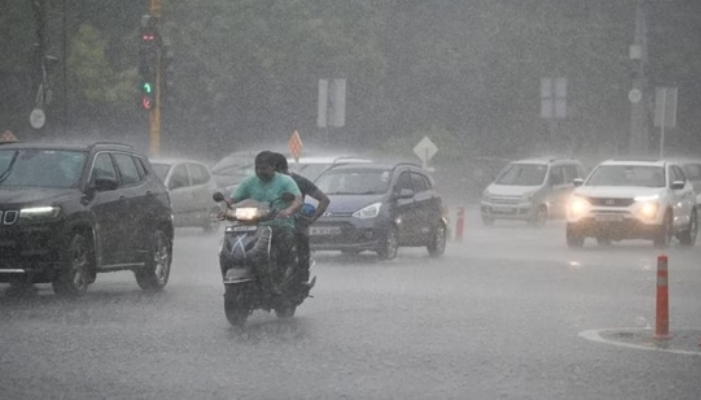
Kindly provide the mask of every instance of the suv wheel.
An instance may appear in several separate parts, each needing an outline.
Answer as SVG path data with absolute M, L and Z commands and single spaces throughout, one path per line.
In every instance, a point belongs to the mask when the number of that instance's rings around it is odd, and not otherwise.
M 396 227 L 390 227 L 385 238 L 382 242 L 382 247 L 378 251 L 378 256 L 383 260 L 391 260 L 395 258 L 397 254 L 398 250 L 398 232 Z
M 84 236 L 76 233 L 70 241 L 68 253 L 68 267 L 60 271 L 57 277 L 53 280 L 52 285 L 54 291 L 56 295 L 64 297 L 81 297 L 87 290 L 89 283 L 90 264 L 92 258 L 88 243 Z
M 584 241 L 585 240 L 584 236 L 577 232 L 576 228 L 568 224 L 566 230 L 566 239 L 568 247 L 573 248 L 579 248 L 583 247 Z
M 697 211 L 692 211 L 688 227 L 685 231 L 679 234 L 678 238 L 680 242 L 683 246 L 694 246 L 697 238 L 698 228 L 698 224 Z
M 531 225 L 537 227 L 541 227 L 545 225 L 547 218 L 548 214 L 546 206 L 542 205 L 540 205 L 536 210 L 531 220 L 529 221 Z
M 166 285 L 168 281 L 170 272 L 172 248 L 169 240 L 163 231 L 157 230 L 152 237 L 152 241 L 148 259 L 144 268 L 136 271 L 135 274 L 138 285 L 144 290 L 154 292 L 162 290 Z
M 444 254 L 447 240 L 447 231 L 445 225 L 441 222 L 438 227 L 434 231 L 432 236 L 431 241 L 427 247 L 428 252 L 431 257 L 439 257 Z
M 654 245 L 659 248 L 664 248 L 668 247 L 674 234 L 673 229 L 673 220 L 671 212 L 668 210 L 665 214 L 662 225 L 658 227 L 657 231 L 653 240 Z

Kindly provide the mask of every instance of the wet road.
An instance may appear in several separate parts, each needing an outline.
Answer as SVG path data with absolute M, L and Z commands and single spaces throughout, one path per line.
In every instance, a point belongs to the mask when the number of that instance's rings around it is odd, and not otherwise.
M 589 241 L 583 250 L 569 250 L 564 243 L 564 224 L 554 221 L 541 230 L 511 223 L 482 228 L 473 214 L 469 216 L 463 244 L 451 243 L 444 259 L 430 260 L 423 249 L 401 249 L 399 258 L 385 264 L 369 253 L 354 258 L 332 253 L 316 253 L 318 285 L 292 321 L 281 321 L 266 312 L 253 313 L 243 333 L 230 329 L 223 315 L 222 292 L 216 261 L 218 236 L 204 235 L 195 230 L 178 230 L 172 278 L 165 292 L 151 297 L 140 292 L 130 272 L 101 275 L 83 299 L 65 302 L 54 297 L 48 285 L 39 287 L 38 295 L 16 300 L 0 294 L 0 399 L 90 399 L 373 398 L 477 398 L 532 399 L 555 398 L 698 399 L 701 392 L 701 356 L 644 351 L 587 341 L 578 335 L 585 330 L 625 327 L 643 328 L 654 326 L 655 261 L 658 252 L 648 242 L 624 242 L 605 249 Z M 701 328 L 701 247 L 669 250 L 671 331 Z

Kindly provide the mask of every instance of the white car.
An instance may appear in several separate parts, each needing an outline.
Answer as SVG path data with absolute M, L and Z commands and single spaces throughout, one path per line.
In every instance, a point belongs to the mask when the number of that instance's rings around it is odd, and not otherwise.
M 695 244 L 698 227 L 698 222 L 695 205 L 695 193 L 692 185 L 688 182 L 680 165 L 669 161 L 622 161 L 610 160 L 599 164 L 589 175 L 585 181 L 576 180 L 577 187 L 573 192 L 568 203 L 566 236 L 568 247 L 582 247 L 586 238 L 593 237 L 602 245 L 625 239 L 651 239 L 657 247 L 666 247 L 675 235 L 683 246 L 691 246 Z
M 212 198 L 213 193 L 217 191 L 217 187 L 210 170 L 206 164 L 197 161 L 182 159 L 151 159 L 150 162 L 155 172 L 164 183 L 170 196 L 175 226 L 180 227 L 201 227 L 207 232 L 213 232 L 218 229 L 219 223 L 213 221 L 213 216 L 217 215 L 221 209 Z

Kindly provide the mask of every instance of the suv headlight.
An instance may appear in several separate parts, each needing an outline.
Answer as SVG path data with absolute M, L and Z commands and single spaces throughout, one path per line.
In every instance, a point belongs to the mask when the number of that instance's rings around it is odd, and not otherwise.
M 364 219 L 374 218 L 378 216 L 382 205 L 382 203 L 375 203 L 363 208 L 352 214 L 352 216 L 357 218 Z
M 533 198 L 535 194 L 535 192 L 527 192 L 522 195 L 522 200 L 526 202 L 530 202 Z
M 653 196 L 640 196 L 635 198 L 636 206 L 636 213 L 641 217 L 648 220 L 654 220 L 657 216 L 660 205 L 658 200 L 660 196 L 655 195 Z
M 482 196 L 482 200 L 485 202 L 489 202 L 490 200 L 490 192 L 488 190 L 484 190 Z
M 572 196 L 569 201 L 568 205 L 567 210 L 570 216 L 575 217 L 580 217 L 588 212 L 589 208 L 591 206 L 589 202 L 585 197 L 581 196 Z
M 61 212 L 61 208 L 54 206 L 44 206 L 42 207 L 34 207 L 24 208 L 20 210 L 20 218 L 24 218 L 32 220 L 50 219 L 55 218 L 59 216 Z

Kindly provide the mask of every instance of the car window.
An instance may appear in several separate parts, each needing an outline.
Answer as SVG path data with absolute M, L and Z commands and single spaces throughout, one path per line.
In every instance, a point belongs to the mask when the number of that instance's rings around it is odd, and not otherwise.
M 141 159 L 137 157 L 134 157 L 134 161 L 138 171 L 141 178 L 142 179 L 144 179 L 145 178 L 147 174 L 146 169 L 145 169 Z
M 688 164 L 684 165 L 684 171 L 687 178 L 691 181 L 700 181 L 701 179 L 701 164 Z
M 185 164 L 178 164 L 175 168 L 171 177 L 169 187 L 172 190 L 189 186 L 189 182 L 187 170 Z
M 43 187 L 59 187 L 64 188 L 75 187 L 79 181 L 85 164 L 86 156 L 84 152 L 58 150 L 30 149 L 0 151 L 0 185 L 5 187 L 12 186 Z
M 670 178 L 670 185 L 672 182 L 679 181 L 686 182 L 686 179 L 684 174 L 680 167 L 676 166 L 677 165 L 672 165 L 670 168 L 671 175 Z
M 399 177 L 396 184 L 395 189 L 396 191 L 405 190 L 403 189 L 413 190 L 412 182 L 410 173 L 406 172 L 403 172 Z
M 204 166 L 197 164 L 188 164 L 188 166 L 193 185 L 202 185 L 208 183 L 210 179 L 210 174 Z
M 390 181 L 391 171 L 367 169 L 361 170 L 333 170 L 333 169 L 321 175 L 315 183 L 319 189 L 328 195 L 365 195 L 386 193 L 389 187 Z
M 565 182 L 565 180 L 562 166 L 552 166 L 550 170 L 550 171 L 549 179 L 550 185 L 555 186 L 563 185 Z
M 426 178 L 422 175 L 415 173 L 411 173 L 412 186 L 414 191 L 418 193 L 424 191 L 429 190 L 430 187 Z
M 139 183 L 141 180 L 138 170 L 135 163 L 133 159 L 130 155 L 120 154 L 115 154 L 114 157 L 115 160 L 119 169 L 122 181 L 122 185 L 131 185 Z
M 499 175 L 495 181 L 496 184 L 502 185 L 525 186 L 537 186 L 542 185 L 545 179 L 548 166 L 540 164 L 509 164 Z
M 105 178 L 109 178 L 117 180 L 117 173 L 112 160 L 111 156 L 107 153 L 101 153 L 96 157 L 91 176 L 91 185 L 94 185 L 94 182 L 98 179 Z
M 570 183 L 574 180 L 574 179 L 582 177 L 581 176 L 578 169 L 576 165 L 567 165 L 563 166 L 565 178 L 565 182 Z
M 653 187 L 658 188 L 665 187 L 665 179 L 664 168 L 660 166 L 632 165 L 601 165 L 595 169 L 587 180 L 586 186 L 624 186 Z

